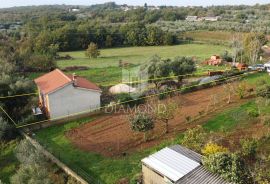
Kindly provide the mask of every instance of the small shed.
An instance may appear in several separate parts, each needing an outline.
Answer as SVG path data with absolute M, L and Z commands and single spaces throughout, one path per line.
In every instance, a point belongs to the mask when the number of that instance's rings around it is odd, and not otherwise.
M 228 184 L 230 183 L 221 178 L 217 175 L 212 173 L 205 169 L 201 162 L 201 155 L 193 151 L 179 145 L 175 145 L 170 147 L 167 147 L 143 159 L 142 162 L 143 184 L 193 184 L 197 183 L 202 184 L 211 184 L 209 183 L 218 184 Z

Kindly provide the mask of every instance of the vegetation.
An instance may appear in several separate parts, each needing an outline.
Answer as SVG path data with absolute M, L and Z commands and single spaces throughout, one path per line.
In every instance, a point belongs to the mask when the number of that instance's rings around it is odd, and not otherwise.
M 97 44 L 96 44 L 92 42 L 88 45 L 87 51 L 86 49 L 85 55 L 90 58 L 97 58 L 100 54 L 100 50 L 99 52 L 98 48 Z
M 207 156 L 219 153 L 224 153 L 228 152 L 228 149 L 215 143 L 209 142 L 211 143 L 207 143 L 204 147 L 201 152 L 206 156 Z
M 129 121 L 131 125 L 131 129 L 135 131 L 144 132 L 144 140 L 147 141 L 147 137 L 146 136 L 147 132 L 153 129 L 154 127 L 154 123 L 153 119 L 149 114 L 143 113 L 139 113 L 132 116 L 129 119 Z
M 257 63 L 261 52 L 261 47 L 268 41 L 266 36 L 269 32 L 268 28 L 270 22 L 269 5 L 242 6 L 182 7 L 169 7 L 163 6 L 153 10 L 147 4 L 143 7 L 125 11 L 118 5 L 112 2 L 99 5 L 80 7 L 79 13 L 66 10 L 74 7 L 64 5 L 15 8 L 0 10 L 1 28 L 9 30 L 0 33 L 0 96 L 9 96 L 20 94 L 36 92 L 33 83 L 27 76 L 34 77 L 58 67 L 69 72 L 76 73 L 98 83 L 118 83 L 121 79 L 122 61 L 130 67 L 140 64 L 148 65 L 149 77 L 158 89 L 166 80 L 152 80 L 158 78 L 194 73 L 198 64 L 197 73 L 204 72 L 209 69 L 222 69 L 226 67 L 201 67 L 200 62 L 214 54 L 221 54 L 225 60 L 251 64 Z M 170 141 L 165 142 L 159 146 L 140 151 L 118 158 L 108 158 L 94 153 L 82 151 L 72 145 L 65 135 L 66 131 L 79 126 L 89 120 L 74 121 L 66 124 L 52 127 L 37 132 L 37 139 L 69 166 L 80 174 L 92 181 L 93 177 L 107 183 L 116 183 L 122 178 L 134 178 L 141 169 L 140 160 L 154 151 L 166 145 L 180 143 L 194 150 L 205 154 L 204 163 L 208 169 L 235 183 L 261 183 L 269 180 L 269 135 L 265 134 L 255 139 L 248 136 L 236 141 L 232 139 L 235 134 L 235 130 L 243 131 L 244 127 L 252 126 L 260 122 L 266 131 L 270 123 L 269 94 L 270 84 L 266 74 L 255 74 L 238 83 L 233 90 L 228 84 L 228 103 L 230 103 L 232 89 L 241 99 L 246 97 L 248 93 L 248 85 L 256 85 L 257 98 L 237 107 L 218 114 L 203 125 L 189 130 Z M 4 110 L 0 109 L 0 144 L 1 148 L 0 159 L 0 176 L 3 182 L 8 182 L 12 174 L 11 183 L 67 183 L 71 181 L 65 176 L 59 176 L 61 172 L 52 164 L 42 158 L 42 154 L 25 141 L 20 142 L 15 151 L 16 159 L 13 153 L 16 141 L 6 142 L 15 136 L 13 118 L 18 124 L 35 120 L 31 115 L 31 108 L 33 104 L 37 104 L 37 99 L 27 96 L 18 98 L 1 99 L 0 105 Z M 132 130 L 146 132 L 154 128 L 153 118 L 144 114 L 137 114 L 130 119 Z M 155 112 L 155 119 L 163 122 L 167 134 L 169 121 L 175 117 L 177 103 L 164 103 L 165 108 Z M 189 22 L 184 19 L 189 15 L 201 17 L 206 16 L 220 16 L 219 20 L 215 22 L 199 21 Z M 121 102 L 132 100 L 130 94 L 121 94 L 114 97 Z M 209 41 L 213 44 L 194 44 L 193 41 Z M 177 88 L 181 86 L 183 77 L 179 76 Z M 19 29 L 11 30 L 13 24 L 19 25 Z M 259 78 L 266 79 L 261 86 L 258 82 Z M 159 99 L 164 99 L 167 95 L 161 95 Z M 13 116 L 9 118 L 4 111 Z M 228 145 L 231 149 L 224 147 L 224 143 Z M 185 119 L 190 123 L 191 117 Z M 133 46 L 128 48 L 119 48 L 126 46 Z M 221 138 L 216 140 L 215 135 Z M 241 148 L 236 147 L 241 144 Z M 17 172 L 13 175 L 16 168 Z
M 251 178 L 250 180 L 250 174 L 247 167 L 242 159 L 239 155 L 221 152 L 221 153 L 212 154 L 206 157 L 204 157 L 203 162 L 204 166 L 205 166 L 211 171 L 218 174 L 225 179 L 226 179 L 231 182 L 233 182 L 239 184 L 249 184 L 253 183 Z
M 171 101 L 169 101 L 169 102 L 158 105 L 162 108 L 157 108 L 155 112 L 153 113 L 155 113 L 154 117 L 158 120 L 164 123 L 165 125 L 165 133 L 167 134 L 169 130 L 168 131 L 169 121 L 175 118 L 177 108 L 179 108 L 177 104 Z
M 19 165 L 19 162 L 15 156 L 14 151 L 18 143 L 18 141 L 17 140 L 13 140 L 9 142 L 1 142 L 0 140 L 0 177 L 3 183 L 9 183 L 10 181 L 10 177 L 15 174 L 16 171 Z

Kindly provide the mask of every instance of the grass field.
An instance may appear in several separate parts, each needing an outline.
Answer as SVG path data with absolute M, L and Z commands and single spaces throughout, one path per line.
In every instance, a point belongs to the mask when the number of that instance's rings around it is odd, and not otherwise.
M 36 132 L 36 137 L 41 144 L 46 145 L 47 148 L 69 166 L 80 173 L 82 170 L 95 178 L 97 178 L 103 182 L 109 184 L 114 183 L 120 179 L 125 178 L 132 179 L 135 175 L 141 171 L 141 164 L 140 160 L 146 156 L 166 146 L 180 143 L 184 134 L 180 133 L 176 134 L 174 138 L 164 142 L 157 146 L 139 151 L 133 153 L 124 157 L 116 158 L 109 158 L 94 153 L 83 151 L 73 145 L 65 135 L 68 130 L 78 127 L 85 123 L 86 123 L 94 119 L 84 119 L 80 121 L 74 121 L 63 125 L 55 126 Z M 250 101 L 242 105 L 240 105 L 215 115 L 204 123 L 203 128 L 209 132 L 232 132 L 237 126 L 241 125 L 244 127 L 250 122 L 252 122 L 252 119 L 246 119 L 248 109 L 256 107 L 253 98 Z M 250 76 L 245 79 L 251 84 L 258 79 L 267 79 L 268 75 L 259 73 Z
M 11 141 L 7 143 L 0 143 L 0 180 L 5 183 L 9 183 L 10 182 L 10 178 L 16 171 L 19 165 L 19 163 L 14 154 L 14 150 L 18 142 L 15 140 L 16 141 Z
M 119 60 L 131 63 L 137 66 L 140 64 L 144 64 L 149 61 L 150 58 L 156 54 L 164 58 L 173 58 L 177 56 L 195 56 L 201 61 L 205 60 L 214 54 L 220 54 L 229 49 L 228 47 L 223 46 L 219 46 L 207 44 L 183 44 L 185 45 L 167 46 L 143 47 L 114 48 L 112 49 L 101 49 L 101 57 L 96 59 L 92 59 L 85 57 L 84 52 L 85 51 L 63 52 L 59 54 L 63 56 L 67 54 L 74 58 L 71 60 L 61 60 L 57 61 L 58 67 L 63 68 L 70 66 L 86 66 L 91 67 L 87 70 L 78 71 L 80 70 L 73 71 L 67 73 L 74 73 L 100 85 L 115 84 L 121 82 L 122 76 L 122 68 L 118 67 Z M 222 70 L 226 68 L 223 66 L 219 67 L 211 66 L 204 66 L 197 69 L 197 73 L 201 74 L 202 72 L 206 72 L 208 69 L 213 70 Z M 28 78 L 34 79 L 38 77 L 44 73 L 30 73 Z
M 135 64 L 142 64 L 148 62 L 152 56 L 157 55 L 163 58 L 173 58 L 177 56 L 183 56 L 192 57 L 194 56 L 200 60 L 204 60 L 210 57 L 211 55 L 224 53 L 225 50 L 230 50 L 227 47 L 207 44 L 182 44 L 184 45 L 168 46 L 163 46 L 141 47 L 131 47 L 121 48 L 105 49 L 101 49 L 101 56 L 96 59 L 90 59 L 86 57 L 84 51 L 64 52 L 60 53 L 61 57 L 67 54 L 74 58 L 73 60 L 62 60 L 58 61 L 59 68 L 76 65 L 81 66 L 87 66 L 93 68 L 101 68 L 115 66 L 113 67 L 118 67 L 119 60 L 130 63 Z
M 73 60 L 59 60 L 57 63 L 60 68 L 63 68 L 69 66 L 87 66 L 91 68 L 89 70 L 81 71 L 73 71 L 69 73 L 75 73 L 88 79 L 99 84 L 112 84 L 120 82 L 122 77 L 122 68 L 118 67 L 119 60 L 126 62 L 131 63 L 135 65 L 144 64 L 148 62 L 152 56 L 157 55 L 163 58 L 173 58 L 179 56 L 186 56 L 191 57 L 195 56 L 200 62 L 208 58 L 214 54 L 220 54 L 230 49 L 224 46 L 219 46 L 207 44 L 183 44 L 185 45 L 167 46 L 141 47 L 116 48 L 110 49 L 102 49 L 100 58 L 94 59 L 90 59 L 85 56 L 84 51 L 65 52 L 59 53 L 63 56 L 67 54 L 74 58 Z M 224 69 L 224 67 L 219 68 L 211 66 L 206 66 L 198 69 L 198 73 L 204 72 L 209 69 L 215 70 L 220 69 Z M 39 75 L 35 74 L 31 78 L 38 76 Z
M 195 31 L 191 32 L 187 32 L 183 33 L 183 36 L 186 37 L 191 38 L 196 41 L 216 41 L 231 42 L 233 33 L 232 32 L 220 31 Z

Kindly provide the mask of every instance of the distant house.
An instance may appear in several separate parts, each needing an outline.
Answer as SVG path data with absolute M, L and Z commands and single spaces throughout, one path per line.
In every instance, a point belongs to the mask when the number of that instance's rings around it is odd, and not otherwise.
M 212 55 L 210 59 L 203 62 L 203 64 L 215 66 L 218 66 L 223 64 L 223 61 L 221 57 L 217 55 Z
M 191 21 L 189 22 L 198 21 L 198 16 L 187 16 L 186 19 L 186 21 Z
M 201 160 L 203 156 L 193 151 L 179 145 L 175 145 L 170 147 L 165 148 L 158 152 L 143 159 L 142 162 L 143 184 L 148 184 L 228 184 L 230 183 L 221 178 L 217 175 L 212 173 L 205 169 Z
M 94 109 L 100 107 L 100 103 L 101 89 L 95 84 L 81 77 L 74 75 L 68 75 L 64 74 L 61 70 L 57 69 L 34 80 L 38 88 L 39 96 L 39 101 L 41 109 L 45 112 L 48 117 L 54 119 L 62 118 L 66 116 L 77 114 L 90 112 Z
M 213 22 L 217 21 L 222 17 L 218 16 L 209 16 L 202 18 L 206 21 L 210 21 Z

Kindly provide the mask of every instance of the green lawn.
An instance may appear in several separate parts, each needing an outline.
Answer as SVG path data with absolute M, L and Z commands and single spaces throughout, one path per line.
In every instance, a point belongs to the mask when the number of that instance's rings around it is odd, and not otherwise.
M 223 112 L 210 119 L 207 123 L 203 125 L 204 128 L 209 131 L 230 131 L 237 126 L 241 124 L 241 125 L 248 124 L 250 119 L 249 114 L 248 116 L 248 111 L 255 108 L 255 104 L 254 101 L 251 101 L 236 108 L 230 109 Z
M 9 183 L 10 182 L 10 178 L 16 171 L 19 165 L 19 161 L 16 158 L 14 154 L 14 150 L 18 142 L 16 141 L 11 141 L 7 143 L 0 143 L 0 180 L 5 183 Z
M 59 54 L 63 56 L 67 54 L 74 58 L 73 60 L 62 60 L 58 61 L 58 66 L 61 68 L 69 66 L 77 65 L 82 66 L 87 66 L 93 68 L 102 68 L 111 66 L 118 67 L 119 60 L 130 63 L 137 64 L 142 64 L 148 61 L 153 55 L 157 55 L 163 58 L 173 58 L 177 56 L 186 56 L 191 57 L 195 56 L 200 60 L 204 60 L 208 58 L 214 54 L 221 54 L 226 50 L 230 50 L 227 47 L 207 44 L 182 44 L 184 45 L 168 46 L 130 47 L 120 48 L 105 49 L 101 49 L 101 56 L 96 59 L 90 59 L 86 57 L 84 51 L 63 52 Z
M 55 126 L 45 129 L 41 130 L 36 133 L 36 139 L 44 145 L 53 153 L 57 156 L 65 163 L 87 179 L 93 177 L 99 180 L 103 183 L 112 184 L 116 182 L 122 178 L 127 178 L 131 179 L 139 173 L 141 169 L 141 165 L 140 160 L 150 154 L 160 149 L 169 144 L 172 144 L 178 142 L 180 137 L 176 139 L 172 142 L 164 142 L 162 145 L 126 156 L 122 158 L 107 158 L 97 154 L 88 152 L 82 151 L 74 147 L 69 141 L 64 134 L 67 131 L 84 123 L 91 121 L 91 119 L 84 119 L 80 121 L 74 121 L 64 125 Z

